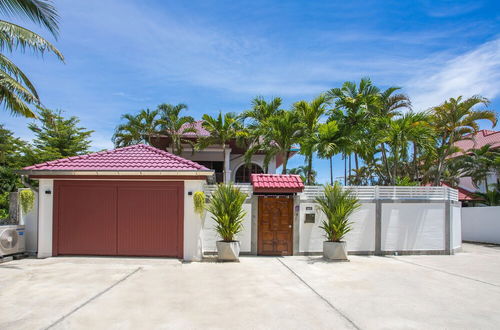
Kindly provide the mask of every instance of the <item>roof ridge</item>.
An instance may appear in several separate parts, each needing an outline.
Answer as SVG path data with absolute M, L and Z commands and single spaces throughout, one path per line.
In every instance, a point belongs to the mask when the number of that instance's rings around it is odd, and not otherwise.
M 141 146 L 146 148 L 161 155 L 170 157 L 174 159 L 182 162 L 189 165 L 193 165 L 196 167 L 202 168 L 203 166 L 193 161 L 184 158 L 166 151 L 164 150 L 159 149 L 149 145 L 144 144 L 140 144 L 137 146 Z

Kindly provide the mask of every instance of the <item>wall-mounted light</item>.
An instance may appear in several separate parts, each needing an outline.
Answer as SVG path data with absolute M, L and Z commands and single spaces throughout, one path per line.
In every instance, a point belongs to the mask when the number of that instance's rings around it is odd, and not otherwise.
M 193 193 L 194 192 L 190 191 L 188 193 L 189 196 L 193 195 Z
M 52 193 L 51 190 L 47 190 L 46 189 L 45 194 L 51 194 Z

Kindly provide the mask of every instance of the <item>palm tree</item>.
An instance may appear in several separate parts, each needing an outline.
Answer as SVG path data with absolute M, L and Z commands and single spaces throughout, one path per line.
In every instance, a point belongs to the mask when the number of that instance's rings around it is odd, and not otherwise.
M 409 147 L 411 143 L 422 145 L 426 144 L 429 132 L 426 120 L 428 118 L 426 113 L 418 113 L 408 112 L 400 117 L 389 122 L 389 126 L 385 132 L 385 137 L 383 143 L 388 145 L 391 153 L 392 163 L 392 169 L 387 174 L 391 185 L 395 185 L 398 179 L 399 178 L 407 176 L 406 173 L 402 172 L 401 166 L 409 163 Z M 385 150 L 385 144 L 381 147 Z
M 293 168 L 287 171 L 289 175 L 290 174 L 298 175 L 300 176 L 302 181 L 305 182 L 307 181 L 307 166 L 299 166 L 295 168 Z M 312 184 L 316 184 L 316 180 L 317 172 L 314 170 L 313 169 L 311 174 L 312 178 Z
M 459 166 L 462 170 L 463 176 L 469 176 L 477 187 L 481 181 L 485 184 L 486 194 L 489 190 L 488 175 L 494 170 L 495 160 L 496 157 L 500 156 L 500 151 L 490 147 L 492 146 L 488 144 L 478 149 L 469 149 L 466 154 L 457 159 Z
M 295 103 L 293 107 L 297 113 L 302 126 L 303 126 L 303 134 L 300 142 L 301 152 L 306 158 L 307 170 L 307 185 L 312 184 L 312 170 L 313 154 L 317 151 L 319 139 L 318 134 L 318 128 L 320 124 L 320 120 L 327 111 L 328 98 L 325 94 L 321 94 L 310 102 L 304 101 L 303 100 Z
M 333 185 L 333 162 L 332 160 L 333 156 L 339 153 L 342 144 L 343 136 L 339 132 L 339 128 L 336 121 L 329 121 L 324 124 L 320 124 L 318 128 L 319 139 L 318 148 L 318 153 L 319 157 L 324 158 L 329 158 L 330 162 L 330 184 Z
M 374 86 L 369 78 L 362 78 L 358 86 L 355 82 L 345 82 L 341 88 L 334 88 L 327 92 L 328 99 L 335 104 L 335 109 L 330 113 L 334 120 L 341 116 L 345 129 L 343 133 L 347 135 L 351 141 L 349 145 L 344 145 L 344 154 L 349 155 L 349 159 L 352 152 L 354 152 L 355 168 L 358 169 L 359 165 L 358 155 L 363 147 L 364 143 L 364 137 L 368 136 L 366 129 L 368 127 L 367 122 L 370 115 L 376 113 L 378 108 L 380 108 L 380 90 Z
M 474 107 L 481 104 L 487 106 L 490 102 L 485 98 L 477 95 L 466 99 L 461 96 L 457 98 L 451 98 L 442 104 L 431 109 L 431 123 L 438 137 L 437 152 L 436 173 L 434 179 L 434 185 L 439 185 L 446 165 L 446 160 L 450 155 L 456 141 L 462 140 L 465 135 L 477 132 L 479 128 L 477 120 L 489 120 L 495 127 L 497 120 L 495 111 L 483 110 L 473 110 Z
M 237 116 L 233 113 L 229 113 L 223 114 L 220 112 L 215 118 L 205 113 L 202 118 L 203 120 L 202 126 L 210 133 L 210 137 L 204 137 L 198 140 L 196 147 L 199 150 L 203 149 L 211 145 L 222 145 L 223 153 L 224 164 L 228 161 L 226 158 L 226 144 L 233 140 L 237 139 L 242 126 L 240 121 L 238 121 Z M 224 166 L 224 182 L 226 182 L 226 171 Z
M 264 121 L 262 129 L 264 134 L 261 138 L 261 143 L 249 149 L 250 150 L 246 153 L 250 155 L 254 153 L 254 150 L 264 151 L 266 155 L 265 159 L 266 167 L 272 156 L 279 155 L 283 156 L 282 174 L 287 174 L 287 165 L 292 146 L 299 141 L 301 130 L 301 126 L 298 115 L 293 111 L 280 111 Z
M 33 84 L 20 68 L 8 59 L 4 54 L 0 54 L 0 103 L 14 115 L 20 115 L 30 118 L 36 118 L 36 115 L 30 107 L 31 105 L 40 106 L 41 104 L 39 96 Z M 39 35 L 27 29 L 15 24 L 0 19 L 0 52 L 8 51 L 10 53 L 19 48 L 23 51 L 28 49 L 36 53 L 44 54 L 49 52 L 54 53 L 61 61 L 65 61 L 63 55 L 49 42 Z M 19 16 L 22 18 L 26 18 L 49 30 L 53 36 L 57 38 L 58 28 L 58 16 L 56 10 L 49 1 L 43 0 L 2 0 L 0 3 L 0 12 L 8 16 Z
M 161 127 L 161 131 L 169 137 L 170 141 L 170 146 L 173 153 L 177 155 L 181 154 L 183 150 L 183 144 L 193 144 L 190 140 L 183 138 L 183 133 L 196 132 L 195 128 L 190 125 L 194 123 L 194 118 L 190 116 L 180 116 L 180 112 L 183 110 L 187 110 L 187 105 L 183 104 L 172 105 L 170 104 L 160 104 L 157 109 L 161 117 L 159 121 Z
M 281 106 L 282 102 L 282 99 L 278 97 L 273 98 L 269 103 L 263 97 L 257 96 L 252 101 L 252 108 L 243 112 L 240 116 L 243 120 L 250 119 L 252 122 L 247 126 L 250 128 L 258 128 L 260 124 L 261 124 L 276 114 Z
M 113 135 L 112 140 L 116 147 L 123 147 L 140 143 L 144 143 L 151 144 L 151 139 L 153 135 L 157 133 L 160 126 L 160 124 L 157 117 L 159 112 L 156 110 L 152 111 L 148 109 L 146 110 L 141 110 L 137 115 L 129 114 L 125 114 L 122 116 L 122 120 L 126 120 L 126 122 L 117 126 Z

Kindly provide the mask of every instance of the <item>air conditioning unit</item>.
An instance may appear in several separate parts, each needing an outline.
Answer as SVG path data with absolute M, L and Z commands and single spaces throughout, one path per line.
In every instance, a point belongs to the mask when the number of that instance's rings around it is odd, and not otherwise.
M 23 253 L 25 252 L 25 226 L 15 225 L 7 225 L 3 226 L 0 226 L 0 258 L 11 255 Z

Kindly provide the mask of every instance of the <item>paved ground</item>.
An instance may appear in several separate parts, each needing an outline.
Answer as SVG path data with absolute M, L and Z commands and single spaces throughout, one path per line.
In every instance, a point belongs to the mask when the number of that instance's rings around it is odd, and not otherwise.
M 500 248 L 466 244 L 462 253 L 452 256 L 351 257 L 350 263 L 328 263 L 317 257 L 289 257 L 281 258 L 243 257 L 240 263 L 197 263 L 183 264 L 176 260 L 131 258 L 52 258 L 43 260 L 27 259 L 0 264 L 0 329 L 45 329 L 112 328 L 116 329 L 161 328 L 281 328 L 311 329 L 330 328 L 390 329 L 401 328 L 428 329 L 498 329 L 500 325 Z

